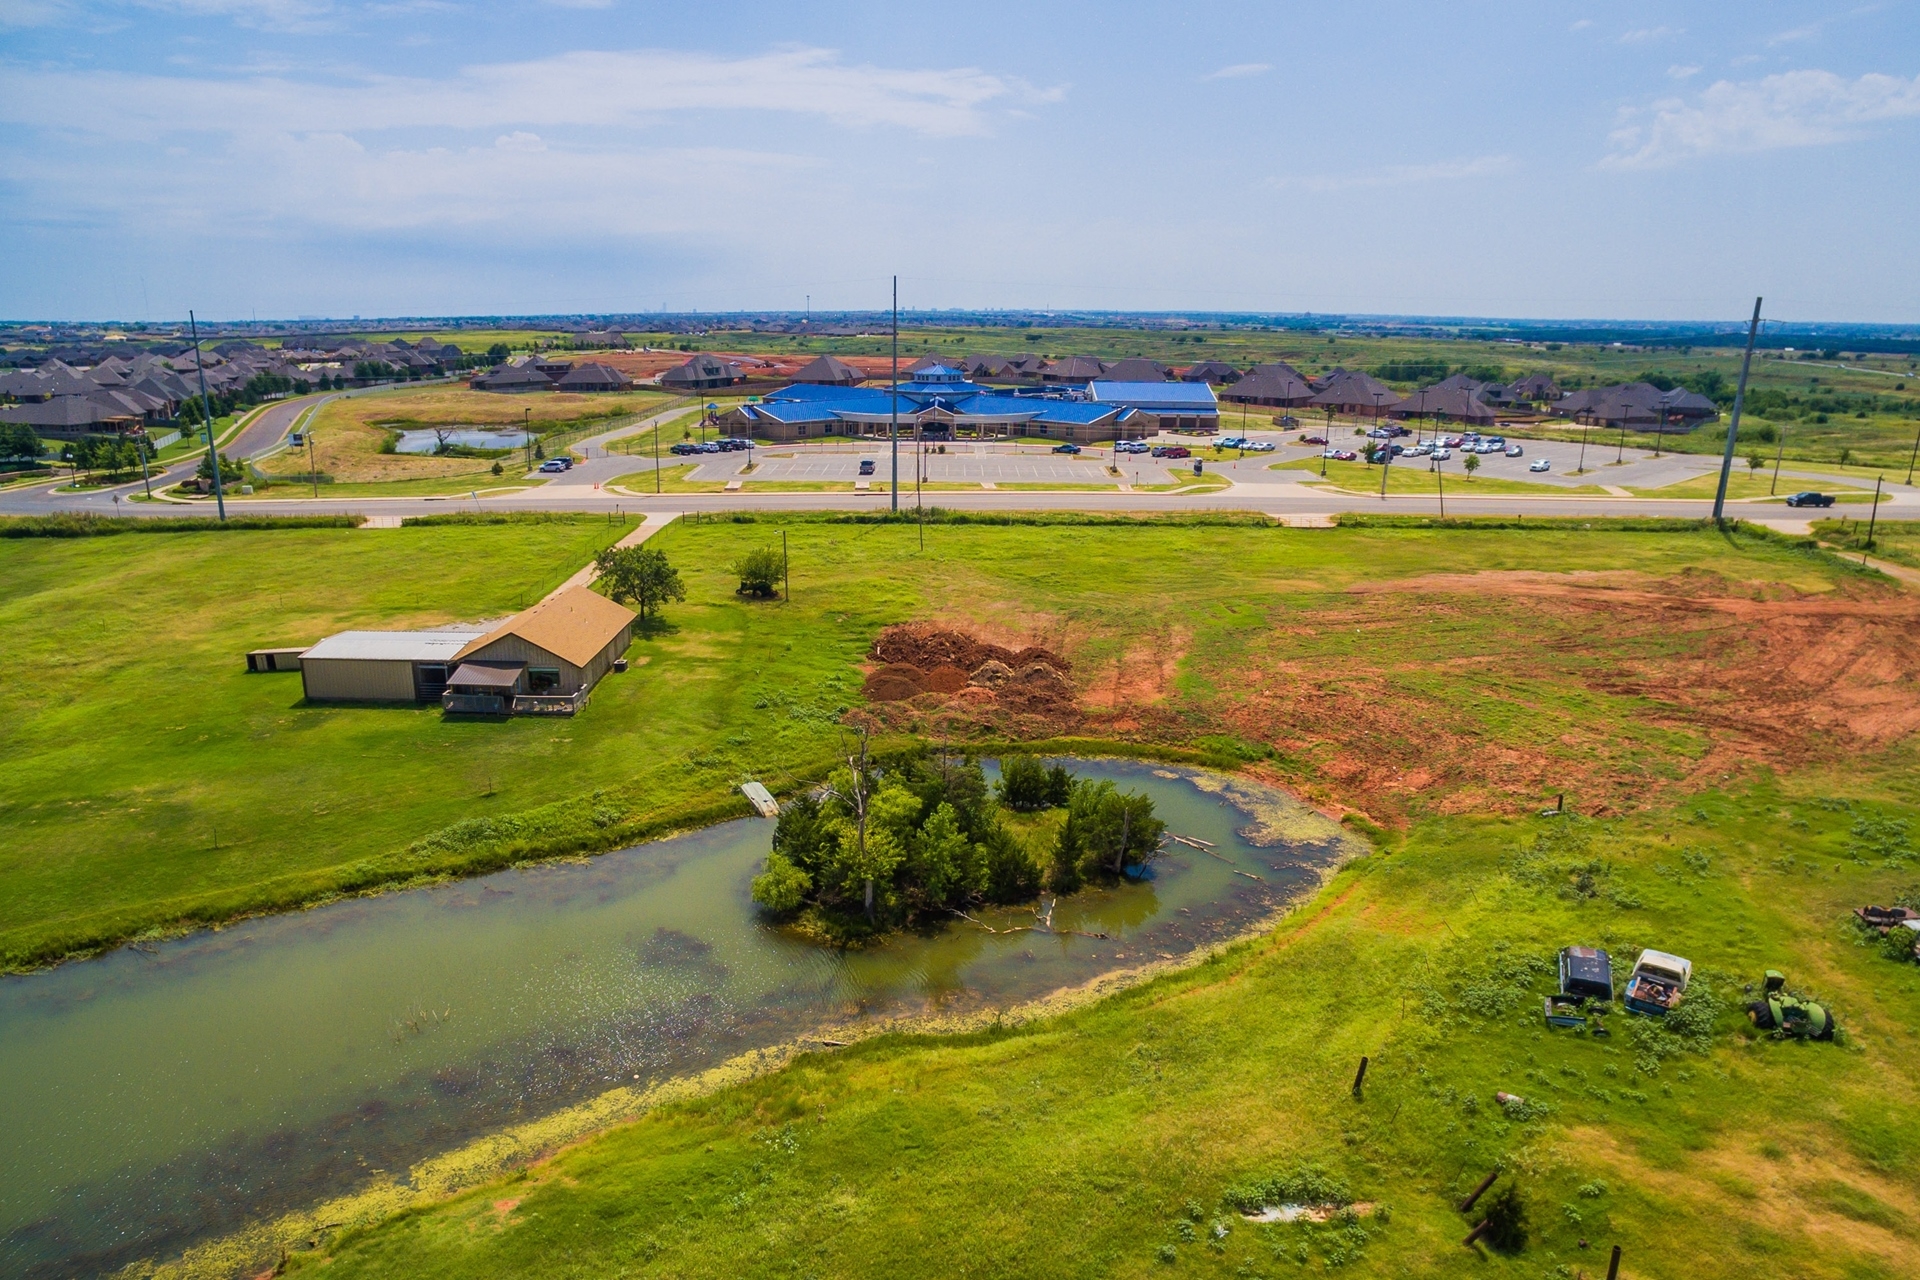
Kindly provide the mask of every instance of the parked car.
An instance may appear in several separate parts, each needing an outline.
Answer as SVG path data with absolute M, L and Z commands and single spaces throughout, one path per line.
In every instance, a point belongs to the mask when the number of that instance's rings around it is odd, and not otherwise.
M 1065 454 L 1076 455 L 1081 452 L 1080 446 L 1072 443 L 1062 443 L 1052 447 L 1052 452 L 1056 454 Z
M 1580 946 L 1571 946 L 1561 950 L 1558 957 L 1558 968 L 1561 994 L 1607 1002 L 1614 998 L 1610 958 L 1606 951 Z
M 1493 445 L 1497 448 L 1505 447 L 1507 442 L 1504 436 L 1498 435 L 1491 435 L 1482 438 L 1488 443 Z
M 872 458 L 860 459 L 858 470 L 859 476 L 871 476 L 875 474 L 876 463 Z
M 1534 461 L 1529 467 L 1529 471 L 1533 473 L 1544 473 L 1550 471 L 1550 461 L 1545 458 L 1541 458 Z
M 1462 446 L 1466 441 L 1463 437 L 1455 435 L 1447 435 L 1441 437 L 1438 442 L 1443 448 L 1453 448 Z
M 1664 1016 L 1680 1004 L 1690 980 L 1692 964 L 1687 959 L 1655 950 L 1643 950 L 1624 989 L 1624 1003 L 1629 1010 L 1651 1016 Z
M 1393 433 L 1387 428 L 1381 427 L 1377 427 L 1368 430 L 1365 434 L 1367 438 L 1382 440 L 1391 438 Z
M 1178 445 L 1164 446 L 1160 455 L 1165 458 L 1186 458 L 1191 456 L 1191 452 L 1187 447 Z
M 1522 446 L 1517 444 L 1507 445 L 1505 452 L 1505 456 L 1511 458 L 1518 458 L 1523 456 L 1524 452 Z
M 1324 436 L 1316 435 L 1301 435 L 1298 441 L 1300 444 L 1325 446 L 1328 442 Z
M 1437 461 L 1445 461 L 1451 459 L 1451 450 L 1443 446 L 1434 448 L 1429 455 L 1432 460 Z
M 1358 454 L 1352 450 L 1330 449 L 1325 452 L 1323 456 L 1332 460 L 1345 461 L 1358 461 Z
M 1218 438 L 1215 448 L 1245 448 L 1248 442 L 1242 437 L 1232 436 Z
M 1834 495 L 1828 495 L 1815 491 L 1801 491 L 1787 497 L 1786 504 L 1791 507 L 1831 507 L 1835 501 Z
M 1276 445 L 1270 441 L 1247 440 L 1242 446 L 1246 451 L 1262 453 L 1272 452 L 1276 449 Z
M 692 442 L 675 442 L 669 449 L 669 453 L 678 456 L 686 456 L 700 453 L 701 449 L 699 444 Z
M 1132 441 L 1122 440 L 1115 445 L 1116 452 L 1132 454 L 1148 452 L 1149 446 L 1143 441 Z
M 549 459 L 541 464 L 538 468 L 538 472 L 549 473 L 562 473 L 569 469 L 562 459 Z

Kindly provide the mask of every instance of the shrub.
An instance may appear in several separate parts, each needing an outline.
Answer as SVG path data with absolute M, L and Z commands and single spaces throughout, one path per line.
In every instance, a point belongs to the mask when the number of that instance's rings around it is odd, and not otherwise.
M 1048 770 L 1035 756 L 1022 754 L 1006 756 L 1001 763 L 1001 777 L 997 787 L 998 796 L 1007 807 L 1016 811 L 1032 811 L 1047 807 L 1055 803 L 1050 794 Z
M 771 547 L 760 547 L 746 552 L 734 562 L 733 571 L 739 579 L 738 594 L 759 598 L 773 598 L 783 575 L 783 557 L 779 551 Z
M 1499 1252 L 1516 1253 L 1525 1247 L 1528 1237 L 1527 1210 L 1517 1185 L 1511 1182 L 1494 1193 L 1485 1205 L 1485 1219 L 1488 1225 L 1481 1238 Z
M 1318 1164 L 1310 1163 L 1300 1165 L 1285 1173 L 1251 1181 L 1230 1187 L 1223 1193 L 1223 1200 L 1229 1207 L 1245 1212 L 1255 1212 L 1265 1207 L 1287 1204 L 1344 1206 L 1353 1202 L 1353 1196 L 1347 1182 Z

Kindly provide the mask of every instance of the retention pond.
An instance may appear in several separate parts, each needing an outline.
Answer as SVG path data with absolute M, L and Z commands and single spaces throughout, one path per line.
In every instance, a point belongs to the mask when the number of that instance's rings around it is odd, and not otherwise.
M 1147 880 L 1060 900 L 1049 933 L 994 934 L 966 922 L 852 953 L 807 944 L 763 923 L 749 899 L 749 882 L 770 845 L 772 822 L 746 819 L 574 863 L 530 867 L 440 886 L 340 902 L 0 981 L 0 1275 L 90 1275 L 155 1258 L 385 1179 L 405 1183 L 415 1162 L 618 1088 L 700 1071 L 745 1052 L 868 1020 L 1009 1008 L 1120 971 L 1177 958 L 1248 930 L 1306 891 L 1352 849 L 1339 827 L 1286 795 L 1208 772 L 1093 759 L 1071 762 L 1076 771 L 1150 793 L 1169 830 L 1214 847 L 1173 844 Z M 994 928 L 1035 921 L 1026 908 L 981 914 Z

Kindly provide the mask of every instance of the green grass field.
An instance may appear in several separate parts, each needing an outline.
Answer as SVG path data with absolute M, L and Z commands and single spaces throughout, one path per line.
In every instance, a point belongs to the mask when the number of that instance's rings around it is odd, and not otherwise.
M 1845 910 L 1920 889 L 1920 787 L 1911 735 L 1853 740 L 1807 710 L 1752 735 L 1740 725 L 1796 692 L 1776 674 L 1877 626 L 1849 671 L 1897 669 L 1872 686 L 1821 676 L 1836 703 L 1913 698 L 1905 599 L 1883 581 L 1781 537 L 1684 525 L 1280 529 L 1254 519 L 1097 520 L 1060 516 L 1021 522 L 914 525 L 809 517 L 682 520 L 654 537 L 689 587 L 574 721 L 454 725 L 430 709 L 302 706 L 295 675 L 245 675 L 242 651 L 335 631 L 499 615 L 534 599 L 628 527 L 597 520 L 0 540 L 0 724 L 0 946 L 13 964 L 129 933 L 418 876 L 624 843 L 662 826 L 734 811 L 733 779 L 813 776 L 858 697 L 860 659 L 879 626 L 929 617 L 1068 652 L 1093 739 L 1203 748 L 1295 788 L 1382 841 L 1272 934 L 1078 1012 L 953 1037 L 893 1035 L 672 1106 L 509 1179 L 292 1255 L 347 1276 L 936 1274 L 1281 1276 L 1338 1263 L 1357 1276 L 1596 1276 L 1619 1241 L 1631 1275 L 1904 1276 L 1920 1222 L 1920 973 L 1855 944 Z M 1685 1042 L 1618 1015 L 1610 1041 L 1545 1031 L 1537 1016 L 1545 959 L 1566 942 L 1676 950 L 1696 962 L 1695 1007 L 1721 1010 Z M 1388 1211 L 1347 1224 L 1254 1226 L 1225 1211 L 1228 1187 L 1318 1164 Z M 1752 1040 L 1734 1006 L 1767 966 L 1833 1006 L 1847 1035 L 1831 1047 Z M 1534 1231 L 1524 1253 L 1475 1259 L 1453 1201 L 1496 1164 L 1523 1188 Z M 744 602 L 725 566 L 786 532 L 793 557 L 792 602 Z M 1770 601 L 1833 607 L 1853 624 L 1748 644 Z M 1752 615 L 1738 636 L 1701 611 L 1661 612 L 1660 595 L 1725 598 Z M 1597 614 L 1564 584 L 1633 587 Z M 1533 818 L 1561 790 L 1584 818 Z M 1364 1101 L 1347 1092 L 1360 1055 L 1372 1058 Z M 102 600 L 139 626 L 100 628 Z
M 886 1036 L 660 1112 L 511 1178 L 346 1238 L 305 1259 L 340 1277 L 929 1275 L 1282 1277 L 1334 1268 L 1355 1276 L 1600 1276 L 1610 1244 L 1623 1244 L 1627 1277 L 1909 1275 L 1920 1186 L 1915 1020 L 1920 1019 L 1920 971 L 1853 944 L 1841 918 L 1853 902 L 1886 897 L 1913 874 L 1847 856 L 1861 821 L 1912 811 L 1912 788 L 1810 778 L 1716 795 L 1620 822 L 1436 820 L 1348 870 L 1272 935 L 1069 1016 L 952 1037 Z M 1675 949 L 1696 962 L 1695 1000 L 1718 1003 L 1709 1034 L 1687 1042 L 1617 1014 L 1608 1040 L 1540 1025 L 1541 968 L 1569 941 Z M 1228 1189 L 1318 1165 L 1377 1209 L 1352 1223 L 1253 1225 L 1222 1203 Z M 1775 966 L 1843 1012 L 1843 1045 L 1779 1044 L 1751 1035 L 1737 1010 L 1742 987 Z M 1526 1249 L 1511 1258 L 1460 1247 L 1475 1219 L 1454 1204 L 1494 1168 L 1520 1188 L 1532 1227 Z M 1569 869 L 1597 858 L 1606 866 L 1599 894 L 1585 897 Z M 1348 1088 L 1363 1054 L 1371 1060 L 1363 1098 Z
M 1920 521 L 1883 519 L 1874 522 L 1871 554 L 1894 563 L 1920 569 Z M 1814 523 L 1813 530 L 1816 536 L 1848 552 L 1866 551 L 1869 528 L 1856 518 L 1819 520 Z
M 1862 491 L 1853 486 L 1826 482 L 1817 484 L 1782 476 L 1777 485 L 1766 470 L 1754 473 L 1743 467 L 1737 467 L 1729 477 L 1728 496 L 1735 499 L 1778 497 L 1781 501 L 1790 494 L 1811 488 L 1835 494 L 1843 501 L 1852 500 L 1871 501 L 1871 490 Z M 1655 489 L 1632 487 L 1628 490 L 1637 496 L 1676 498 L 1711 498 L 1717 493 L 1719 472 L 1711 472 Z

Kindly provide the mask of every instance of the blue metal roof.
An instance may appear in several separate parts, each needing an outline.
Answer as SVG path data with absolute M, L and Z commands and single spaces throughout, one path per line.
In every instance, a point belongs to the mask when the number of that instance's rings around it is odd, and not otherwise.
M 1151 410 L 1175 410 L 1192 413 L 1218 413 L 1218 402 L 1212 386 L 1201 382 L 1121 382 L 1097 380 L 1089 383 L 1089 395 L 1098 402 Z

